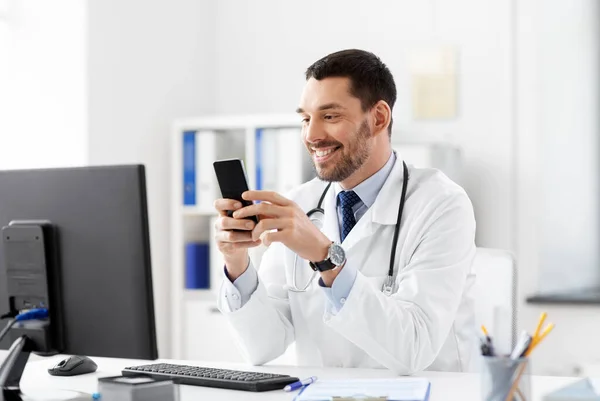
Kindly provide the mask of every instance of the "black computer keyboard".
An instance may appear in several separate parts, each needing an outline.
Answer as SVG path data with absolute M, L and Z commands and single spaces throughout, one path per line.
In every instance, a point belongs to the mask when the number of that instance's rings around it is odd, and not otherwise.
M 181 384 L 237 390 L 261 392 L 261 391 L 280 390 L 286 386 L 299 380 L 298 378 L 287 375 L 232 370 L 181 365 L 169 364 L 150 364 L 146 365 L 128 367 L 122 370 L 123 376 L 135 376 L 144 375 L 159 379 L 163 379 L 167 378 L 172 380 L 176 383 Z

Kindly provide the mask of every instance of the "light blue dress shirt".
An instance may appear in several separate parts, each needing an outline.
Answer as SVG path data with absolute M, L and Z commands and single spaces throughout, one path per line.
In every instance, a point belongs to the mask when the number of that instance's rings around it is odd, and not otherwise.
M 352 189 L 361 200 L 352 208 L 357 222 L 373 204 L 390 173 L 396 160 L 396 154 L 392 152 L 387 162 L 381 169 Z M 249 300 L 251 295 L 256 289 L 258 285 L 258 275 L 255 268 L 250 263 L 245 272 L 232 283 L 224 269 L 225 278 L 224 283 L 226 287 L 225 295 L 231 311 L 239 309 Z M 325 293 L 329 301 L 328 310 L 335 315 L 341 309 L 355 282 L 357 271 L 354 266 L 346 264 L 334 281 L 331 288 L 325 286 L 321 278 L 318 283 Z M 342 211 L 338 204 L 337 208 L 338 222 L 341 237 L 342 223 Z M 339 192 L 343 190 L 338 182 L 333 186 L 336 198 Z

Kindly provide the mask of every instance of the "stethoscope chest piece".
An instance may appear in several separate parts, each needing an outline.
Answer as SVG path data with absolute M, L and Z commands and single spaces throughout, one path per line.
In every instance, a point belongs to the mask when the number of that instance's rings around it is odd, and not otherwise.
M 391 276 L 387 276 L 384 282 L 382 289 L 383 294 L 389 297 L 392 293 L 393 291 L 394 282 L 394 278 Z

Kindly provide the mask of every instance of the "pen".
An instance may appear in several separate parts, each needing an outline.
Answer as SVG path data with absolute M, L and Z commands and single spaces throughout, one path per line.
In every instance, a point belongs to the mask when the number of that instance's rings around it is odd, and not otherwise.
M 317 381 L 317 377 L 313 376 L 306 379 L 289 384 L 284 387 L 284 391 L 288 392 L 296 390 L 302 387 L 313 383 Z

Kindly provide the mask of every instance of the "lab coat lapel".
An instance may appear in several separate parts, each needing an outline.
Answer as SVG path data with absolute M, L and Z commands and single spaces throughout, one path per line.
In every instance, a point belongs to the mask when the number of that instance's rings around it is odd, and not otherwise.
M 340 243 L 339 228 L 336 207 L 336 202 L 335 191 L 332 184 L 332 187 L 328 190 L 323 203 L 324 217 L 324 221 L 322 231 L 332 242 Z
M 364 238 L 369 236 L 373 233 L 374 223 L 372 219 L 372 208 L 369 208 L 366 213 L 362 216 L 343 241 L 342 245 L 345 251 L 349 251 L 350 249 Z

